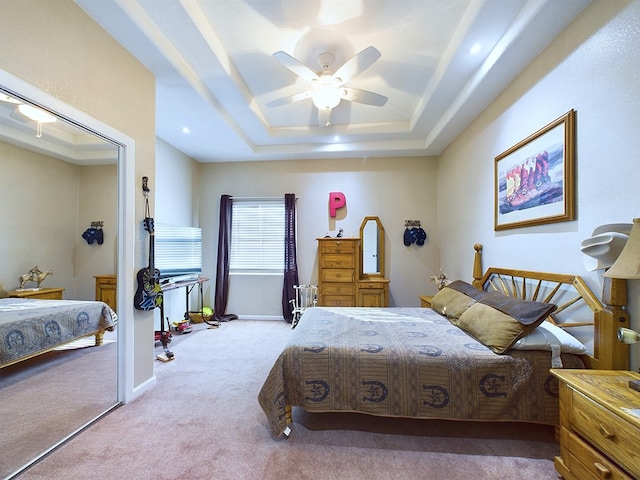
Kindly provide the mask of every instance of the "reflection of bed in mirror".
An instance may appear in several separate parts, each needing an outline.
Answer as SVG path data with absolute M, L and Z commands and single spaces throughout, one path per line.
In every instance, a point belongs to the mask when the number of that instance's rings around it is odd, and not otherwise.
M 104 303 L 92 301 L 44 300 L 13 298 L 0 299 L 0 368 L 37 356 L 81 338 L 95 335 L 95 346 L 102 345 L 105 331 L 113 331 L 117 321 L 116 313 Z

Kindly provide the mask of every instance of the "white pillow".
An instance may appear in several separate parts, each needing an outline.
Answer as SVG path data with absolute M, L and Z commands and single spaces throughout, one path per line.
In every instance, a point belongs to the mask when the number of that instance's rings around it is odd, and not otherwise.
M 561 353 L 582 354 L 587 354 L 587 348 L 577 339 L 559 327 L 548 321 L 544 321 L 528 335 L 518 340 L 512 348 L 519 350 L 553 350 L 552 347 L 560 347 Z

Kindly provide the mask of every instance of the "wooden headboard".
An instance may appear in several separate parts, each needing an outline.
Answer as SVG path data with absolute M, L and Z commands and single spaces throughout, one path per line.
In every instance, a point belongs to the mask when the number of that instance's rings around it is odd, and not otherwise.
M 494 289 L 512 297 L 557 304 L 559 308 L 548 319 L 556 324 L 555 318 L 564 311 L 583 302 L 591 311 L 594 317 L 585 322 L 571 322 L 557 323 L 561 328 L 568 329 L 593 324 L 594 334 L 593 355 L 584 356 L 584 361 L 588 368 L 607 370 L 629 370 L 629 346 L 616 340 L 619 327 L 629 327 L 629 317 L 625 309 L 627 299 L 626 280 L 605 278 L 601 301 L 593 292 L 581 277 L 576 275 L 537 272 L 493 267 L 482 273 L 481 244 L 474 244 L 473 286 L 483 290 Z

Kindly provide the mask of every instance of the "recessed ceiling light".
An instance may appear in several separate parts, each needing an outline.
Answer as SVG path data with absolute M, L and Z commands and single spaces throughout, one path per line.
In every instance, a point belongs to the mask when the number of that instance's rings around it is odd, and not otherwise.
M 474 54 L 478 53 L 481 49 L 481 45 L 479 44 L 474 44 L 469 51 L 470 54 Z
M 182 127 L 182 131 L 183 133 L 188 134 L 190 133 L 190 129 L 189 128 L 185 126 L 186 127 Z

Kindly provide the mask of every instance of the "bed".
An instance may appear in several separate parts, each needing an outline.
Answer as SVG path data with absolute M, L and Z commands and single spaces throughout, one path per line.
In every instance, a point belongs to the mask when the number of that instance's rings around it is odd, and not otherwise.
M 289 435 L 292 422 L 292 406 L 298 406 L 309 412 L 354 412 L 387 417 L 524 422 L 559 425 L 557 381 L 549 373 L 550 368 L 628 369 L 628 348 L 615 340 L 618 328 L 629 324 L 625 311 L 626 285 L 621 280 L 605 281 L 602 302 L 579 276 L 492 268 L 481 274 L 481 245 L 476 245 L 473 283 L 456 282 L 433 297 L 432 308 L 335 308 L 316 307 L 305 310 L 287 345 L 274 364 L 258 396 L 273 436 Z M 518 321 L 525 332 L 497 342 L 488 333 L 498 324 L 504 332 L 512 328 L 513 312 L 521 316 Z M 594 341 L 579 341 L 571 331 L 580 331 Z M 466 294 L 465 309 L 458 311 L 454 300 L 459 300 Z
M 117 322 L 117 315 L 106 303 L 95 301 L 49 300 L 18 298 L 0 298 L 0 369 L 47 352 L 78 339 L 89 336 L 95 336 L 95 346 L 102 345 L 105 331 L 113 331 Z

